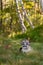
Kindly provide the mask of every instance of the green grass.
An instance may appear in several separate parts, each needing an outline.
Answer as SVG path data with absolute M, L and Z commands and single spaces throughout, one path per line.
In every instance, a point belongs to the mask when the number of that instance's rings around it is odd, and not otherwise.
M 40 43 L 36 42 L 38 43 L 34 42 L 33 44 L 33 42 L 30 44 L 33 49 L 34 50 L 28 53 L 23 53 L 19 51 L 20 46 L 21 47 L 20 43 L 22 39 L 15 40 L 13 39 L 4 39 L 2 43 L 0 43 L 0 65 L 43 65 L 43 43 Z

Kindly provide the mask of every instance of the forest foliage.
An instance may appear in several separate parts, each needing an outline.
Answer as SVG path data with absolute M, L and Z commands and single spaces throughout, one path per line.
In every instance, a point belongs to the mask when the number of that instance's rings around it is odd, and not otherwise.
M 0 3 L 0 33 L 6 36 L 10 35 L 9 36 L 11 35 L 9 34 L 13 34 L 13 35 L 17 34 L 21 34 L 22 33 L 21 28 L 21 26 L 19 22 L 19 19 L 16 7 L 16 4 L 14 0 L 1 0 Z M 39 0 L 33 0 L 35 1 L 29 0 L 23 0 L 24 6 L 28 15 L 28 17 L 32 22 L 35 28 L 41 25 L 43 25 L 43 17 L 42 13 L 43 13 L 41 10 L 40 3 L 39 5 Z M 26 20 L 24 20 L 24 23 L 27 29 L 28 30 L 29 29 L 30 30 L 31 28 L 29 24 L 28 24 Z M 20 8 L 21 13 L 22 12 L 21 5 L 19 2 Z M 29 31 L 28 31 L 28 32 L 29 32 Z

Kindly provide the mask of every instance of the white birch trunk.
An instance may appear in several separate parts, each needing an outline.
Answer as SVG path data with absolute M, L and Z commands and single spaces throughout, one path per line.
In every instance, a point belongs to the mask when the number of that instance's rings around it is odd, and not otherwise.
M 42 12 L 43 12 L 43 0 L 39 0 Z
M 17 12 L 18 12 L 19 20 L 21 21 L 19 21 L 21 25 L 22 31 L 23 32 L 27 31 L 26 30 L 26 28 L 23 22 L 23 19 L 19 9 L 18 0 L 16 0 Z
M 28 17 L 27 13 L 24 7 L 23 2 L 24 1 L 20 0 L 20 2 L 22 6 L 23 14 L 25 18 L 28 22 L 33 29 L 34 27 L 32 23 Z

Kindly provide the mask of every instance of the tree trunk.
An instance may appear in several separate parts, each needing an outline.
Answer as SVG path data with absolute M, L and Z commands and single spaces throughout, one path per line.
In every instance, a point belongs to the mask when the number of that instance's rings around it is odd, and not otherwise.
M 34 27 L 32 23 L 28 17 L 27 13 L 24 7 L 23 2 L 24 1 L 20 0 L 20 2 L 22 6 L 23 14 L 25 18 L 28 22 L 33 29 Z
M 12 10 L 12 6 L 11 4 L 10 11 L 10 17 L 11 15 L 10 24 L 10 28 L 12 31 L 12 25 L 13 19 L 11 11 Z M 12 2 L 12 4 L 13 4 L 13 3 Z
M 0 28 L 2 28 L 2 8 L 3 10 L 2 0 L 0 0 L 0 5 L 1 15 L 0 24 Z
M 42 12 L 43 12 L 43 0 L 39 0 Z
M 27 31 L 26 30 L 26 28 L 23 22 L 23 19 L 19 9 L 18 0 L 16 0 L 17 10 L 19 18 L 20 21 L 19 21 L 21 25 L 22 31 L 23 32 Z

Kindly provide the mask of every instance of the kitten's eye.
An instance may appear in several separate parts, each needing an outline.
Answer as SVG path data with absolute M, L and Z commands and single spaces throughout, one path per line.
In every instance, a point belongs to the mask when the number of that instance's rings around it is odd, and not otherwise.
M 21 44 L 24 45 L 24 42 Z
M 28 45 L 28 43 L 25 44 Z

